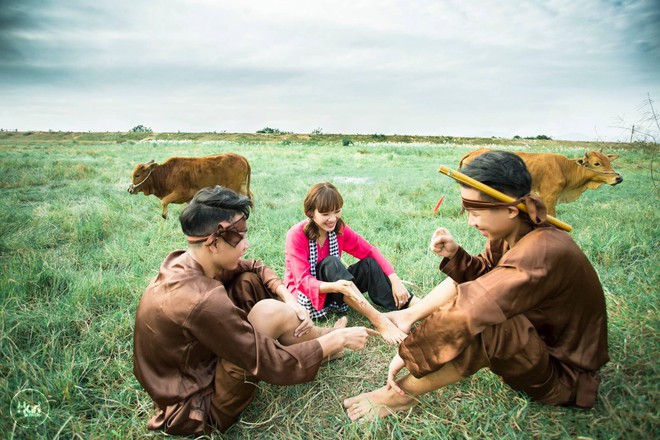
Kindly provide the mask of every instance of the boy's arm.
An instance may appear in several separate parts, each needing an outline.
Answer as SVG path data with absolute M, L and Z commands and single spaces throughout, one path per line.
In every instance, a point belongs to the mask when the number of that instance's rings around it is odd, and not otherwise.
M 276 289 L 274 293 L 275 293 L 280 300 L 288 305 L 293 307 L 293 306 L 298 304 L 296 298 L 293 293 L 289 291 L 284 284 L 280 284 Z
M 230 271 L 224 271 L 221 275 L 220 280 L 225 284 L 227 283 L 237 275 L 246 272 L 251 272 L 257 274 L 266 288 L 273 293 L 277 293 L 278 287 L 284 283 L 281 280 L 272 269 L 259 260 L 252 260 L 240 259 L 237 269 Z
M 294 331 L 294 336 L 299 337 L 308 332 L 314 325 L 310 317 L 310 315 L 307 309 L 298 303 L 296 298 L 284 284 L 280 284 L 276 289 L 275 293 L 279 299 L 293 309 L 296 315 L 301 322 L 298 327 Z
M 457 295 L 416 327 L 400 346 L 399 353 L 404 360 L 409 371 L 418 378 L 437 370 L 445 364 L 459 356 L 478 334 L 488 327 L 499 324 L 514 316 L 536 307 L 549 292 L 543 282 L 544 278 L 530 276 L 530 272 L 521 267 L 509 266 L 499 266 L 475 281 L 463 283 L 457 286 Z
M 443 258 L 439 268 L 457 283 L 461 283 L 473 280 L 484 274 L 493 268 L 496 264 L 490 257 L 490 243 L 487 244 L 486 251 L 480 256 L 470 256 L 464 249 L 458 245 L 450 231 L 443 227 L 436 229 L 431 238 L 429 247 L 432 252 Z
M 468 281 L 472 281 L 489 272 L 496 266 L 505 250 L 506 243 L 502 240 L 498 240 L 493 242 L 488 242 L 483 253 L 475 256 L 471 255 L 460 246 L 452 258 L 444 257 L 440 264 L 439 269 L 453 279 L 456 283 L 460 284 Z

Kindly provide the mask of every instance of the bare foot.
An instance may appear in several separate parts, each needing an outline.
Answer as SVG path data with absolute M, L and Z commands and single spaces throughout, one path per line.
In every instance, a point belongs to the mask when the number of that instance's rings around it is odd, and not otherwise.
M 373 323 L 375 328 L 381 335 L 384 338 L 386 342 L 392 345 L 398 344 L 404 340 L 408 336 L 390 320 L 384 317 L 377 322 Z
M 407 316 L 407 309 L 399 310 L 388 312 L 384 314 L 391 322 L 403 332 L 409 334 L 412 327 L 413 322 L 410 322 L 410 320 Z
M 335 322 L 335 324 L 330 328 L 319 328 L 319 336 L 322 336 L 334 330 L 341 329 L 346 327 L 348 322 L 348 318 L 345 316 L 343 316 Z
M 348 320 L 347 316 L 343 316 L 337 320 L 333 326 L 333 329 L 339 329 L 344 328 L 347 326 Z
M 344 400 L 343 405 L 346 408 L 349 419 L 353 421 L 364 419 L 384 418 L 396 412 L 410 409 L 418 403 L 415 399 L 407 396 L 401 396 L 391 388 L 383 387 L 382 388 L 350 398 Z

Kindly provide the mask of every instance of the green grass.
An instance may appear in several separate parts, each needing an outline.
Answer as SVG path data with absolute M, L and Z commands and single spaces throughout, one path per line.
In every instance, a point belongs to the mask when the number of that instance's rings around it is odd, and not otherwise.
M 295 135 L 287 146 L 277 136 L 190 134 L 171 134 L 18 133 L 0 132 L 0 348 L 0 438 L 131 438 L 161 436 L 145 430 L 153 405 L 132 374 L 132 331 L 135 311 L 140 295 L 168 252 L 186 246 L 176 219 L 182 205 L 170 205 L 170 220 L 160 219 L 160 202 L 154 197 L 132 196 L 126 191 L 134 164 L 154 159 L 160 162 L 173 155 L 202 155 L 233 151 L 250 159 L 256 208 L 250 219 L 250 258 L 260 258 L 282 275 L 284 236 L 290 225 L 302 219 L 302 201 L 307 190 L 315 181 L 335 181 L 345 199 L 344 215 L 349 224 L 381 249 L 403 278 L 417 283 L 420 297 L 444 278 L 436 268 L 440 260 L 426 249 L 431 232 L 440 225 L 448 227 L 469 252 L 480 252 L 484 239 L 459 216 L 458 185 L 436 172 L 440 164 L 455 166 L 461 156 L 477 146 L 489 145 L 512 150 L 559 152 L 574 157 L 604 145 L 547 141 L 392 138 L 369 144 L 370 135 L 349 136 L 356 144 L 341 147 L 342 135 Z M 285 388 L 260 382 L 258 396 L 236 425 L 219 438 L 378 438 L 658 438 L 660 432 L 658 288 L 659 284 L 660 198 L 650 177 L 653 149 L 647 145 L 611 145 L 606 151 L 622 154 L 615 164 L 624 177 L 623 184 L 587 192 L 575 203 L 558 205 L 558 217 L 575 227 L 572 236 L 592 261 L 606 289 L 610 327 L 609 338 L 611 361 L 603 370 L 603 381 L 595 409 L 586 411 L 535 404 L 507 387 L 487 370 L 459 384 L 422 397 L 420 405 L 408 412 L 375 422 L 350 423 L 340 403 L 346 397 L 381 386 L 394 349 L 373 337 L 365 351 L 348 353 L 344 358 L 322 367 L 315 382 Z M 49 417 L 41 426 L 26 429 L 14 424 L 9 409 L 12 396 L 28 387 L 42 392 L 49 399 Z M 431 211 L 442 194 L 446 198 L 437 216 Z M 352 324 L 368 324 L 352 311 L 348 316 Z

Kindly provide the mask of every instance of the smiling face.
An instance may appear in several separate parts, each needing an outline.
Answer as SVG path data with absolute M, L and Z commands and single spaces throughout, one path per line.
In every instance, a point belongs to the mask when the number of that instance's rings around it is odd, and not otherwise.
M 339 232 L 343 226 L 343 221 L 341 218 L 343 203 L 343 199 L 335 186 L 328 182 L 314 184 L 307 194 L 304 203 L 304 209 L 305 215 L 311 220 L 305 228 L 305 233 L 309 240 L 315 240 L 326 235 L 330 231 Z
M 320 231 L 324 231 L 326 233 L 334 231 L 338 221 L 341 217 L 342 213 L 342 209 L 340 207 L 339 209 L 328 211 L 330 212 L 321 212 L 317 209 L 315 209 L 312 219 L 317 226 L 318 226 Z
M 502 207 L 491 209 L 466 209 L 468 216 L 468 224 L 476 228 L 484 236 L 489 240 L 503 239 L 507 241 L 511 244 L 515 238 L 520 222 L 518 215 L 518 209 L 514 207 Z M 474 200 L 487 201 L 482 197 L 482 193 L 476 189 L 461 187 L 461 197 L 467 199 Z

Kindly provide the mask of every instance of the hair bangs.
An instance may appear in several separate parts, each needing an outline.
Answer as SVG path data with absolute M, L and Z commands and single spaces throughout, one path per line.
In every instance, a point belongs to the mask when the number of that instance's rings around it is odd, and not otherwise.
M 341 209 L 343 206 L 343 199 L 339 193 L 339 192 L 335 190 L 328 187 L 323 187 L 318 193 L 314 204 L 317 210 L 322 213 L 332 212 Z

